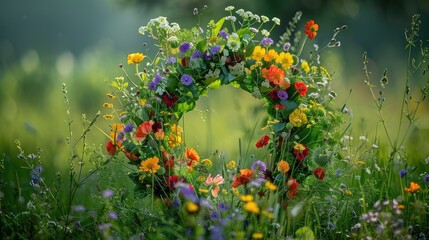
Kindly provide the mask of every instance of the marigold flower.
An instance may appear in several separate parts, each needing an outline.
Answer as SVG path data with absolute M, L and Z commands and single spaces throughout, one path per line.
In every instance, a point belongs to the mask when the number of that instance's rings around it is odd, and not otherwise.
M 310 69 L 309 65 L 307 61 L 303 61 L 301 65 L 301 67 L 307 74 L 310 70 Z
M 270 82 L 281 87 L 282 89 L 286 89 L 291 85 L 286 81 L 285 80 L 285 72 L 280 68 L 275 65 L 271 65 L 268 69 L 266 68 L 261 69 L 262 77 L 266 79 Z
M 137 129 L 135 135 L 135 139 L 138 141 L 144 141 L 148 135 L 152 132 L 152 127 L 154 123 L 151 119 L 150 121 L 146 121 L 140 124 L 140 125 Z
M 200 157 L 197 152 L 194 148 L 187 148 L 186 151 L 185 156 L 186 160 L 186 164 L 189 166 L 194 166 L 200 159 Z
M 299 108 L 296 108 L 289 116 L 289 118 L 290 124 L 291 122 L 294 127 L 300 127 L 304 124 L 307 124 L 308 120 L 306 115 L 303 109 Z
M 307 158 L 308 154 L 309 149 L 305 144 L 297 143 L 295 141 L 295 144 L 293 152 L 297 159 L 297 160 L 302 161 L 306 156 Z
M 277 52 L 273 49 L 270 49 L 264 56 L 264 60 L 267 62 L 269 62 L 278 58 L 279 56 Z
M 234 175 L 234 180 L 232 184 L 231 184 L 233 188 L 235 188 L 243 184 L 246 184 L 250 182 L 253 176 L 253 171 L 249 169 L 245 168 L 247 169 L 241 169 L 239 175 L 240 176 Z
M 259 214 L 260 210 L 260 209 L 257 203 L 256 203 L 252 201 L 251 202 L 247 202 L 243 207 L 246 211 L 257 214 Z
M 274 191 L 277 189 L 277 186 L 271 182 L 270 181 L 266 181 L 265 186 L 265 188 L 266 186 L 269 190 Z
M 278 162 L 277 167 L 280 172 L 284 174 L 288 172 L 290 170 L 290 166 L 289 163 L 283 160 L 282 160 Z
M 253 60 L 260 61 L 263 59 L 266 51 L 264 47 L 263 49 L 262 47 L 258 45 L 254 49 L 251 57 Z
M 189 213 L 195 213 L 199 210 L 199 206 L 196 204 L 192 202 L 188 202 L 187 206 L 186 204 L 186 209 L 188 212 Z
M 318 29 L 319 29 L 319 25 L 314 22 L 314 20 L 309 20 L 305 25 L 305 32 L 309 38 L 309 39 L 313 40 L 316 37 Z
M 142 161 L 140 165 L 140 169 L 146 172 L 155 173 L 156 173 L 161 166 L 159 164 L 158 166 L 159 158 L 155 156 L 154 157 L 146 159 L 147 160 Z
M 412 194 L 419 191 L 420 189 L 420 188 L 419 184 L 415 183 L 416 182 L 412 182 L 411 181 L 410 186 L 409 188 L 405 187 L 404 190 L 410 194 Z
M 292 55 L 288 52 L 281 52 L 276 59 L 276 62 L 281 64 L 283 69 L 288 69 L 293 65 L 294 61 Z
M 308 88 L 305 83 L 304 83 L 300 81 L 301 82 L 296 82 L 294 85 L 294 86 L 297 91 L 301 96 L 305 96 L 308 90 Z
M 127 61 L 128 64 L 138 63 L 144 60 L 145 56 L 141 53 L 130 53 L 132 54 L 128 54 Z
M 321 167 L 319 167 L 317 168 L 313 171 L 314 176 L 318 179 L 322 181 L 325 176 L 325 172 L 323 168 Z
M 236 162 L 233 160 L 232 160 L 225 166 L 229 169 L 232 169 L 236 167 Z
M 261 148 L 267 145 L 270 139 L 271 138 L 267 135 L 266 135 L 262 137 L 257 141 L 256 146 L 257 148 Z
M 250 202 L 254 200 L 254 199 L 253 195 L 249 195 L 251 194 L 247 195 L 244 195 L 240 196 L 240 199 L 244 202 Z
M 110 139 L 115 142 L 119 141 L 118 140 L 118 137 L 121 132 L 123 132 L 124 126 L 123 124 L 113 123 L 112 125 L 112 129 L 109 135 Z

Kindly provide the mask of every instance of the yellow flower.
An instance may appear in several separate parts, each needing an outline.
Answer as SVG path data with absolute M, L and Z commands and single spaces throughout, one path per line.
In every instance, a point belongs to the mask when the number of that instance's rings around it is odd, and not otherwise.
M 281 64 L 283 69 L 288 69 L 293 65 L 294 61 L 292 56 L 289 52 L 285 53 L 286 52 L 281 52 L 276 59 L 276 62 Z
M 269 190 L 274 191 L 277 189 L 277 186 L 269 181 L 266 181 L 265 185 Z
M 241 198 L 240 199 L 244 202 L 250 202 L 254 200 L 252 199 L 254 199 L 252 195 L 243 195 L 239 197 Z
M 110 93 L 105 94 L 111 99 L 116 99 L 116 96 Z
M 199 189 L 199 192 L 202 193 L 208 193 L 209 190 L 205 189 Z
M 401 210 L 405 209 L 405 206 L 401 204 L 397 206 L 397 209 Z
M 409 188 L 405 187 L 404 190 L 409 193 L 412 194 L 419 191 L 420 189 L 420 188 L 419 184 L 415 183 L 416 182 L 412 182 L 411 181 L 410 186 Z
M 231 169 L 235 168 L 236 164 L 237 163 L 233 160 L 231 161 L 225 166 L 229 169 Z
M 113 123 L 112 125 L 112 129 L 109 135 L 110 139 L 113 141 L 117 140 L 117 137 L 119 133 L 123 131 L 124 127 L 124 125 L 123 124 Z
M 357 161 L 356 164 L 360 165 L 364 165 L 366 163 L 363 161 Z
M 140 99 L 139 102 L 141 106 L 144 106 L 146 104 L 146 100 L 144 99 Z
M 105 108 L 113 108 L 113 104 L 109 103 L 104 103 L 103 106 Z
M 213 164 L 211 160 L 209 159 L 204 159 L 200 162 L 203 164 L 208 168 L 212 168 L 211 167 Z
M 263 239 L 263 234 L 261 233 L 253 233 L 252 235 L 252 239 Z
M 159 164 L 158 166 L 159 158 L 155 156 L 156 157 L 149 158 L 141 162 L 140 167 L 140 169 L 146 172 L 155 173 L 156 173 L 158 169 L 160 169 L 161 166 Z
M 264 57 L 266 50 L 265 52 L 265 48 L 263 48 L 260 46 L 256 46 L 253 51 L 251 58 L 254 60 L 259 61 L 261 61 Z
M 310 69 L 309 65 L 307 61 L 303 61 L 301 65 L 301 67 L 307 74 L 310 70 Z
M 141 53 L 130 53 L 132 54 L 128 54 L 127 63 L 129 64 L 138 63 L 144 60 L 145 56 Z
M 199 206 L 196 204 L 192 202 L 189 202 L 186 206 L 186 210 L 190 213 L 194 213 L 198 211 L 199 210 Z
M 290 170 L 290 166 L 289 166 L 288 162 L 287 162 L 283 160 L 282 160 L 278 162 L 277 166 L 279 171 L 284 174 L 288 172 Z
M 239 194 L 239 193 L 238 189 L 233 187 L 232 190 L 234 195 L 238 196 Z
M 308 120 L 306 115 L 303 110 L 304 109 L 298 108 L 297 107 L 289 116 L 289 120 L 295 128 L 296 127 L 300 127 L 304 124 L 307 124 Z
M 247 202 L 243 207 L 246 211 L 257 214 L 259 214 L 260 210 L 259 206 L 255 202 L 251 201 L 249 202 Z
M 184 132 L 183 131 L 181 127 L 176 125 L 177 124 L 173 124 L 171 127 L 171 132 L 169 136 L 168 137 L 168 142 L 170 147 L 173 148 L 181 144 L 182 143 L 182 139 L 180 135 Z
M 274 60 L 279 57 L 278 53 L 273 49 L 270 49 L 267 54 L 264 55 L 264 59 L 266 62 L 270 62 L 270 61 Z
M 273 213 L 265 210 L 263 210 L 262 212 L 261 210 L 261 215 L 262 215 L 267 218 L 269 219 L 273 219 Z
M 352 195 L 352 193 L 349 189 L 345 189 L 347 190 L 344 190 L 344 194 L 348 195 Z
M 111 120 L 115 117 L 113 115 L 109 114 L 105 115 L 103 115 L 103 118 L 107 120 Z
M 206 179 L 207 178 L 203 175 L 202 175 L 198 177 L 197 180 L 199 182 L 204 182 Z

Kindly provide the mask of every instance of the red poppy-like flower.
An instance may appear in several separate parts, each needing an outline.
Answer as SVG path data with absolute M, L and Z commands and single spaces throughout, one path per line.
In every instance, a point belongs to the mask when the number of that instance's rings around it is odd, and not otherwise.
M 166 172 L 170 172 L 173 169 L 174 165 L 174 155 L 169 154 L 169 153 L 164 151 L 163 154 L 163 159 L 164 167 L 166 171 Z
M 262 77 L 266 79 L 270 82 L 281 87 L 281 88 L 285 89 L 289 87 L 289 83 L 285 81 L 285 74 L 284 70 L 280 68 L 275 65 L 271 65 L 268 69 L 266 68 L 261 69 Z
M 135 139 L 138 141 L 144 141 L 148 135 L 152 132 L 152 127 L 154 123 L 151 119 L 150 121 L 146 121 L 140 124 L 136 131 L 135 135 Z
M 179 177 L 176 175 L 171 175 L 171 177 L 170 175 L 166 181 L 166 185 L 172 190 L 176 189 L 175 188 L 176 183 L 183 182 L 184 180 L 184 179 Z
M 249 169 L 241 169 L 239 175 L 240 176 L 234 175 L 232 186 L 233 187 L 235 188 L 243 184 L 246 184 L 250 182 L 253 176 L 253 171 Z
M 319 29 L 319 25 L 314 22 L 314 20 L 309 20 L 305 25 L 305 32 L 309 38 L 309 39 L 313 40 L 316 37 L 318 29 Z
M 316 168 L 313 172 L 314 176 L 318 179 L 322 181 L 325 176 L 325 170 L 321 167 L 317 167 L 319 168 Z
M 256 146 L 257 148 L 261 148 L 267 145 L 270 139 L 270 137 L 266 135 L 264 136 L 257 141 Z
M 286 183 L 286 187 L 288 188 L 287 196 L 290 198 L 294 198 L 297 195 L 298 191 L 299 184 L 294 178 L 290 178 Z
M 301 82 L 297 82 L 294 84 L 295 88 L 301 96 L 305 96 L 307 92 L 308 88 L 307 88 L 306 84 L 300 81 Z
M 274 88 L 273 90 L 268 93 L 268 95 L 270 98 L 271 99 L 274 101 L 278 101 L 279 99 L 278 94 L 277 96 L 277 92 L 278 90 Z
M 286 108 L 287 107 L 280 104 L 275 104 L 274 107 L 276 110 L 282 110 Z
M 294 147 L 294 148 L 293 152 L 297 159 L 297 160 L 301 161 L 307 157 L 308 155 L 309 148 L 304 144 L 296 143 Z
M 164 102 L 167 106 L 167 107 L 171 107 L 175 105 L 175 104 L 178 100 L 178 97 L 172 94 L 164 93 L 162 97 Z
M 117 149 L 114 143 L 110 140 L 106 143 L 106 150 L 108 151 L 109 155 L 113 156 L 114 154 L 115 156 L 116 152 Z

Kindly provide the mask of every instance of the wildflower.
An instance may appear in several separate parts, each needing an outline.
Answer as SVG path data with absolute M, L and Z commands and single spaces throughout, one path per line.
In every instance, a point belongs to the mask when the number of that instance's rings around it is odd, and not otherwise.
M 206 186 L 214 185 L 215 186 L 211 189 L 211 193 L 214 198 L 218 197 L 218 196 L 220 189 L 219 185 L 224 183 L 224 181 L 223 177 L 219 174 L 218 174 L 213 178 L 210 173 L 205 183 Z
M 402 179 L 407 173 L 407 170 L 403 169 L 401 170 L 400 170 L 399 174 Z
M 286 52 L 288 52 L 291 46 L 292 45 L 288 42 L 286 42 L 283 46 L 283 50 Z
M 307 34 L 308 38 L 312 40 L 316 37 L 317 33 L 317 32 L 319 28 L 318 24 L 315 23 L 314 20 L 309 20 L 305 25 L 305 33 Z
M 252 164 L 251 169 L 255 171 L 257 170 L 259 174 L 260 173 L 264 173 L 262 172 L 266 171 L 266 167 L 265 163 L 259 160 L 256 161 Z
M 213 164 L 211 160 L 209 159 L 204 159 L 200 162 L 203 164 L 208 168 L 211 168 Z
M 291 122 L 294 127 L 300 127 L 304 124 L 307 124 L 308 120 L 306 115 L 303 109 L 299 108 L 296 108 L 289 116 L 289 118 L 290 124 Z
M 103 118 L 107 120 L 111 120 L 115 117 L 113 115 L 109 114 L 105 115 L 103 115 Z
M 113 108 L 113 104 L 109 103 L 104 103 L 103 106 L 105 108 Z
M 272 21 L 277 25 L 280 25 L 280 19 L 276 17 L 275 17 L 273 19 L 272 17 Z
M 114 156 L 116 154 L 117 148 L 114 143 L 110 140 L 106 143 L 106 149 L 110 156 Z
M 286 174 L 290 169 L 289 163 L 283 160 L 282 160 L 278 162 L 277 167 L 277 168 L 279 171 L 280 172 L 284 174 Z
M 111 93 L 107 93 L 106 95 L 111 99 L 116 99 L 116 96 Z
M 253 176 L 253 171 L 249 169 L 241 169 L 239 175 L 240 176 L 234 175 L 232 186 L 234 188 L 235 188 L 243 184 L 245 184 L 249 183 Z
M 344 192 L 344 194 L 348 195 L 352 195 L 352 194 L 351 190 L 347 189 L 346 189 L 342 192 Z
M 304 83 L 300 81 L 301 82 L 296 82 L 294 85 L 295 88 L 301 96 L 305 96 L 307 92 L 308 89 L 306 85 L 304 84 L 306 83 Z
M 181 78 L 181 81 L 183 85 L 187 86 L 191 85 L 194 80 L 195 79 L 191 78 L 193 77 L 187 74 L 183 74 Z
M 410 185 L 410 187 L 409 188 L 405 187 L 404 190 L 410 194 L 412 194 L 419 191 L 420 190 L 420 186 L 416 183 L 415 182 L 411 182 Z
M 261 43 L 260 44 L 264 46 L 271 46 L 274 42 L 271 38 L 265 37 L 261 40 Z
M 275 104 L 274 107 L 276 110 L 282 110 L 286 108 L 287 107 L 280 104 Z
M 221 47 L 217 45 L 215 46 L 214 46 L 210 49 L 210 53 L 213 54 L 214 54 L 218 53 L 221 49 Z
M 328 231 L 329 230 L 331 230 L 335 229 L 335 225 L 331 222 L 329 221 L 327 224 Z
M 110 198 L 114 196 L 114 194 L 113 190 L 109 189 L 107 189 L 103 191 L 102 194 L 104 198 Z
M 199 191 L 201 193 L 208 193 L 209 190 L 200 188 Z
M 182 43 L 179 47 L 179 49 L 181 53 L 185 53 L 191 48 L 191 44 L 189 42 L 186 42 Z
M 112 211 L 111 210 L 108 214 L 108 218 L 115 220 L 117 220 L 119 217 L 117 213 Z
M 254 199 L 253 195 L 247 194 L 249 195 L 244 195 L 240 196 L 240 199 L 244 202 L 250 202 L 254 200 Z
M 195 213 L 199 210 L 199 206 L 196 204 L 192 202 L 188 202 L 188 204 L 186 206 L 186 210 L 190 213 Z
M 288 189 L 287 195 L 288 197 L 293 199 L 296 195 L 298 192 L 299 183 L 293 178 L 291 178 L 286 182 L 286 186 Z
M 307 74 L 310 70 L 310 69 L 309 65 L 307 61 L 303 61 L 301 65 L 301 67 Z
M 154 123 L 151 119 L 150 121 L 146 121 L 141 124 L 140 125 L 137 129 L 135 135 L 135 139 L 138 141 L 144 141 L 149 134 L 151 133 L 152 129 L 152 127 Z
M 278 90 L 277 93 L 278 98 L 281 100 L 287 100 L 288 98 L 288 93 L 284 90 Z
M 225 11 L 232 11 L 236 8 L 233 6 L 227 6 L 225 9 Z
M 133 124 L 127 124 L 124 128 L 124 132 L 129 133 L 133 131 Z
M 289 69 L 292 65 L 294 62 L 292 55 L 288 52 L 281 52 L 276 59 L 276 62 L 281 64 L 283 69 Z
M 229 169 L 232 169 L 236 167 L 236 162 L 233 160 L 232 160 L 225 166 Z
M 139 168 L 144 171 L 147 172 L 152 173 L 156 173 L 161 166 L 159 164 L 158 166 L 159 158 L 156 156 L 154 156 L 154 157 L 146 159 L 147 160 L 142 161 Z
M 259 61 L 261 61 L 263 57 L 264 59 L 265 51 L 266 51 L 265 48 L 263 48 L 259 45 L 254 48 L 251 58 L 254 60 Z
M 199 161 L 200 157 L 197 152 L 194 148 L 187 148 L 186 151 L 185 156 L 186 160 L 186 164 L 191 167 L 192 166 L 193 166 Z
M 306 157 L 308 156 L 308 152 L 309 150 L 306 146 L 305 144 L 296 143 L 295 141 L 295 144 L 293 152 L 295 155 L 297 159 L 297 160 L 301 161 Z
M 321 167 L 319 167 L 317 168 L 313 171 L 314 176 L 318 179 L 322 181 L 325 176 L 325 172 L 323 168 Z
M 138 63 L 144 60 L 145 56 L 141 53 L 130 53 L 132 54 L 128 54 L 127 61 L 128 64 Z
M 203 54 L 202 53 L 200 50 L 196 49 L 193 53 L 191 57 L 191 60 L 196 60 L 201 59 Z
M 261 69 L 262 77 L 266 79 L 270 82 L 281 87 L 283 89 L 287 89 L 290 85 L 289 83 L 285 81 L 285 72 L 280 68 L 279 68 L 275 65 L 271 65 L 268 69 L 266 68 Z
M 259 214 L 260 210 L 260 209 L 257 203 L 256 203 L 252 201 L 248 202 L 242 207 L 246 210 L 246 211 L 257 214 Z
M 257 141 L 256 146 L 257 148 L 261 148 L 267 145 L 270 139 L 271 138 L 267 135 L 266 135 L 262 137 Z
M 264 60 L 267 62 L 269 62 L 276 59 L 277 57 L 278 59 L 278 54 L 274 49 L 270 49 L 264 56 Z
M 263 234 L 261 233 L 253 233 L 252 235 L 252 239 L 263 239 Z
M 269 190 L 274 191 L 277 189 L 277 186 L 271 182 L 270 181 L 266 181 L 265 184 L 265 188 L 266 186 Z
M 226 31 L 224 30 L 220 30 L 222 31 L 219 31 L 218 35 L 222 37 L 223 39 L 227 40 L 228 39 L 228 35 Z
M 239 38 L 237 34 L 230 34 L 232 35 L 228 38 L 227 43 L 228 48 L 233 52 L 238 52 L 240 50 L 241 44 Z
M 423 179 L 423 180 L 426 185 L 429 181 L 429 174 L 426 174 Z
M 230 206 L 229 205 L 224 203 L 225 202 L 220 202 L 218 205 L 218 209 L 220 212 L 224 212 L 229 210 L 230 208 Z

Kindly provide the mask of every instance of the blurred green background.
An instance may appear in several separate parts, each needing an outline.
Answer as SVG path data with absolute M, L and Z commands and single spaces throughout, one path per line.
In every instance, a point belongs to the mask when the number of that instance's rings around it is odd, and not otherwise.
M 101 104 L 109 101 L 105 94 L 110 91 L 108 84 L 113 78 L 122 74 L 117 65 L 125 63 L 127 53 L 141 51 L 146 38 L 136 33 L 139 27 L 146 24 L 149 19 L 162 15 L 168 17 L 170 22 L 177 22 L 183 27 L 190 27 L 197 22 L 191 10 L 208 5 L 200 20 L 204 23 L 223 15 L 225 6 L 232 5 L 262 15 L 281 18 L 283 24 L 275 30 L 273 38 L 283 33 L 288 22 L 298 10 L 304 11 L 300 27 L 308 19 L 315 19 L 320 27 L 315 43 L 323 46 L 329 41 L 335 28 L 344 25 L 349 27 L 336 38 L 342 42 L 341 48 L 330 48 L 322 53 L 321 62 L 333 74 L 333 89 L 338 95 L 336 102 L 338 109 L 346 102 L 352 116 L 351 120 L 356 126 L 354 134 L 365 135 L 375 131 L 376 113 L 368 88 L 363 82 L 362 55 L 364 51 L 368 52 L 370 70 L 373 74 L 373 79 L 377 83 L 386 67 L 390 83 L 386 91 L 386 117 L 394 132 L 406 74 L 406 59 L 404 29 L 409 27 L 411 16 L 416 13 L 422 14 L 421 37 L 429 39 L 429 0 L 366 1 L 346 0 L 261 1 L 257 0 L 161 0 L 157 1 L 133 0 L 78 0 L 74 1 L 30 0 L 10 1 L 0 0 L 0 126 L 3 126 L 0 137 L 0 153 L 4 154 L 6 167 L 17 161 L 14 139 L 20 139 L 25 150 L 30 153 L 38 146 L 44 149 L 44 162 L 49 166 L 61 166 L 68 161 L 66 139 L 68 134 L 66 109 L 61 88 L 62 81 L 67 83 L 75 137 L 83 130 L 80 121 L 82 113 L 90 120 L 100 109 L 103 115 L 109 113 Z M 244 147 L 255 142 L 261 135 L 260 129 L 264 115 L 261 102 L 242 91 L 227 87 L 209 93 L 210 98 L 201 99 L 196 110 L 185 116 L 186 140 L 188 145 L 195 146 L 204 157 L 209 157 L 216 150 L 224 152 L 227 159 L 237 159 L 238 139 L 242 138 Z M 426 100 L 419 115 L 418 131 L 414 131 L 414 142 L 426 147 L 417 152 L 415 158 L 422 162 L 428 154 L 429 108 Z M 94 127 L 88 136 L 89 144 L 104 145 L 106 137 Z M 108 131 L 110 122 L 100 118 L 96 124 L 101 130 Z M 258 131 L 251 137 L 251 133 L 255 126 Z M 11 174 L 18 170 L 9 169 Z M 131 73 L 132 67 L 125 67 Z

